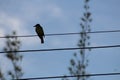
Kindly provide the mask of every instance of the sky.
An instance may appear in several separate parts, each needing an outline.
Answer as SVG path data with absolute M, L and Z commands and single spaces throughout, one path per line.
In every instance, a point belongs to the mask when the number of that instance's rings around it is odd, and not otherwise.
M 32 35 L 36 34 L 33 26 L 38 23 L 42 25 L 44 30 L 45 34 L 66 33 L 76 32 L 80 32 L 81 29 L 79 25 L 81 21 L 80 20 L 84 11 L 83 7 L 84 3 L 83 0 L 0 0 L 0 36 L 5 36 L 6 34 L 10 34 L 14 29 L 17 33 L 17 35 Z M 74 51 L 75 52 L 79 53 L 79 50 L 73 50 L 69 51 L 59 51 L 43 52 L 39 52 L 19 53 L 24 56 L 21 64 L 24 72 L 23 78 L 36 77 L 50 76 L 63 75 L 69 75 L 68 66 L 70 65 L 69 60 L 74 57 L 73 56 Z M 93 20 L 91 24 L 91 30 L 93 31 L 110 30 L 120 30 L 120 15 L 119 17 L 120 11 L 119 9 L 120 5 L 120 0 L 91 0 L 89 4 L 91 13 L 92 13 L 92 16 L 91 16 Z M 120 61 L 119 63 L 120 57 L 120 48 L 110 48 L 108 49 L 95 49 L 85 54 L 89 55 L 87 57 L 89 60 L 89 65 L 86 70 L 90 73 L 103 73 L 116 72 L 120 72 Z M 69 35 L 64 36 L 46 36 L 45 39 L 45 43 L 41 44 L 39 39 L 38 37 L 24 38 L 19 38 L 21 41 L 22 45 L 20 50 L 42 49 L 64 48 L 71 47 L 78 47 L 77 44 L 79 39 L 80 39 L 79 35 Z M 107 33 L 105 34 L 90 34 L 91 39 L 90 37 L 91 46 L 113 45 L 116 45 L 120 44 L 120 39 L 119 35 L 120 33 Z M 103 76 L 101 77 L 90 77 L 90 80 L 119 80 L 120 76 Z M 5 59 L 4 55 L 0 55 L 0 64 L 2 68 L 3 72 L 4 71 L 10 66 L 9 61 Z M 5 39 L 0 39 L 0 50 L 3 51 L 3 47 L 5 46 Z M 55 80 L 62 80 L 60 79 L 52 79 Z

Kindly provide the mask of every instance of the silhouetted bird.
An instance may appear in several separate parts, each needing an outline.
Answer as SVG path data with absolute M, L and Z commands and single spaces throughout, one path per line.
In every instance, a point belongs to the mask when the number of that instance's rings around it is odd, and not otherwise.
M 45 37 L 43 29 L 41 25 L 39 24 L 37 24 L 33 27 L 36 27 L 35 30 L 37 34 L 41 40 L 41 43 L 44 43 L 44 41 L 43 37 Z

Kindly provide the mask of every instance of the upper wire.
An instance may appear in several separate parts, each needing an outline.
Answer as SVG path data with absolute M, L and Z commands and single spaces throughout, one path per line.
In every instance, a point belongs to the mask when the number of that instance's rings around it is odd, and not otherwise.
M 85 34 L 89 33 L 93 34 L 92 33 L 94 34 L 97 33 L 107 33 L 120 32 L 120 30 L 111 30 L 109 31 L 98 31 L 86 32 L 83 33 L 83 32 L 70 33 L 62 33 L 50 34 L 45 34 L 45 36 L 54 36 L 67 35 L 71 35 L 82 34 L 87 33 Z M 36 37 L 38 35 L 19 35 L 17 36 L 1 36 L 0 38 L 8 38 L 21 37 Z

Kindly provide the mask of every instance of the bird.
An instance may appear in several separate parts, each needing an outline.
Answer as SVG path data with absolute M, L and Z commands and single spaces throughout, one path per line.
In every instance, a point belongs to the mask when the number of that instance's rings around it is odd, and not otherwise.
M 35 27 L 35 30 L 37 34 L 41 40 L 41 44 L 45 43 L 44 42 L 43 36 L 44 37 L 45 37 L 43 29 L 41 25 L 39 24 L 34 25 L 36 26 L 32 26 Z

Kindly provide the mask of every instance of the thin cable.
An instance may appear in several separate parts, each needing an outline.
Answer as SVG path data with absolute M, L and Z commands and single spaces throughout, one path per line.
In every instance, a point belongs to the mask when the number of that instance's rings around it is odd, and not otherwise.
M 76 33 L 64 33 L 52 34 L 45 34 L 45 36 L 54 36 L 67 35 L 71 35 L 82 34 L 84 33 L 80 33 L 78 32 Z M 107 33 L 120 32 L 120 30 L 112 30 L 110 31 L 99 31 L 87 32 L 85 33 Z M 22 35 L 20 36 L 6 36 L 0 37 L 1 38 L 8 38 L 21 37 L 34 37 L 38 35 Z
M 39 52 L 52 51 L 57 51 L 68 50 L 72 50 L 85 49 L 93 49 L 106 48 L 111 48 L 120 47 L 120 45 L 112 45 L 110 46 L 100 46 L 90 47 L 76 48 L 62 48 L 50 49 L 46 49 L 32 50 L 26 50 L 12 51 L 8 51 L 4 52 L 3 50 L 3 52 L 1 51 L 0 53 L 4 53 L 15 52 Z
M 16 80 L 31 80 L 44 79 L 49 79 L 62 78 L 66 78 L 79 77 L 83 77 L 87 76 L 85 77 L 92 76 L 107 76 L 120 75 L 120 73 L 105 73 L 101 74 L 92 74 L 80 75 L 74 75 L 70 76 L 72 75 L 66 76 L 55 76 L 43 77 L 30 78 L 18 79 L 13 79 Z

